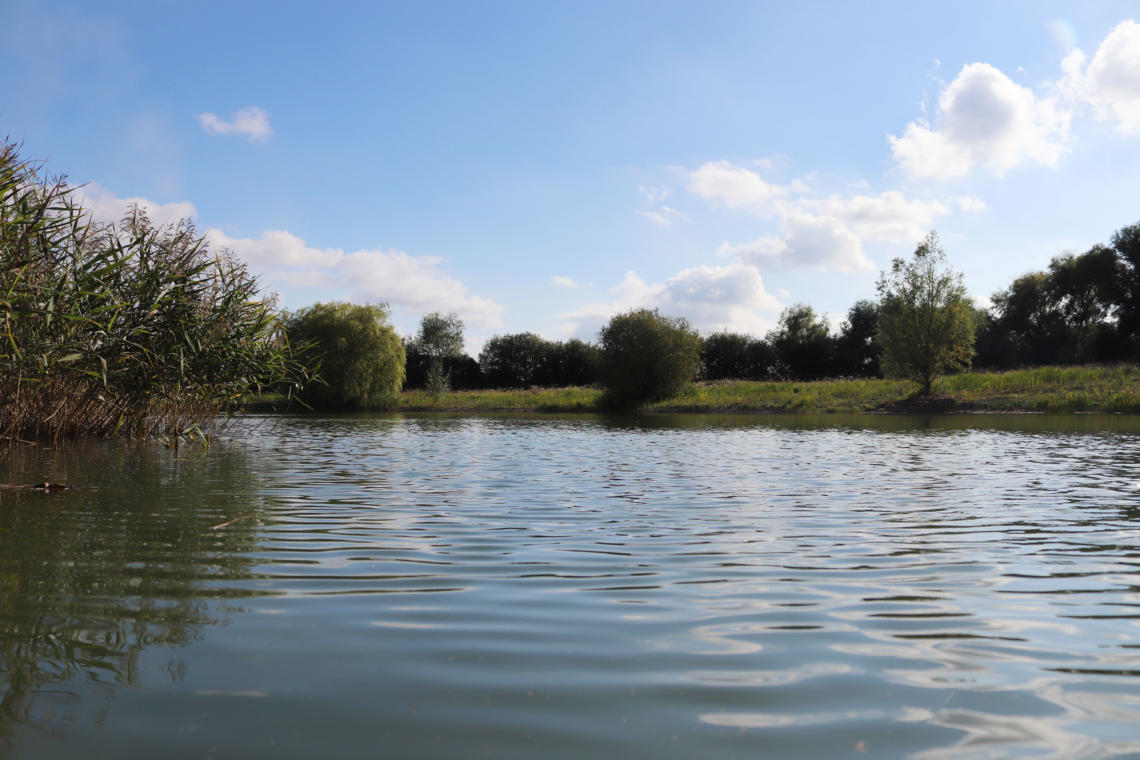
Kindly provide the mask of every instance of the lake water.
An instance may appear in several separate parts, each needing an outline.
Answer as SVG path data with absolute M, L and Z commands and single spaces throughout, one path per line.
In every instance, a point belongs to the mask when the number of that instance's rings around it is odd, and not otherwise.
M 78 487 L 58 494 L 0 488 L 0 755 L 19 757 L 755 758 L 760 757 L 1068 758 L 1140 757 L 1140 419 L 1122 417 L 585 417 L 352 416 L 245 419 L 209 450 L 114 442 L 17 451 L 0 460 L 0 483 L 66 482 Z

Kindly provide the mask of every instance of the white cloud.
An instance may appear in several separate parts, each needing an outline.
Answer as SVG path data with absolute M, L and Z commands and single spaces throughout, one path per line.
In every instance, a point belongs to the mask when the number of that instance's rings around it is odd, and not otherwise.
M 1115 27 L 1101 43 L 1085 70 L 1085 53 L 1075 48 L 1062 63 L 1063 75 L 1062 88 L 1069 96 L 1092 105 L 1101 119 L 1115 121 L 1117 129 L 1124 134 L 1140 135 L 1140 24 L 1132 20 L 1126 20 Z
M 759 334 L 771 328 L 775 322 L 774 316 L 784 305 L 767 292 L 760 274 L 755 267 L 745 264 L 735 264 L 727 266 L 700 266 L 683 270 L 663 283 L 649 284 L 630 270 L 618 285 L 611 289 L 614 299 L 608 302 L 593 303 L 559 316 L 565 321 L 564 329 L 567 334 L 592 339 L 603 325 L 615 314 L 634 308 L 658 308 L 665 314 L 684 317 L 701 331 L 729 330 Z
M 461 281 L 442 272 L 440 268 L 441 259 L 434 257 L 414 257 L 402 251 L 361 250 L 345 255 L 337 267 L 346 286 L 350 287 L 355 300 L 383 300 L 396 307 L 418 313 L 434 311 L 454 311 L 471 327 L 496 327 L 500 325 L 505 308 L 493 300 L 469 294 L 467 288 Z
M 755 265 L 788 268 L 812 267 L 824 270 L 852 271 L 875 269 L 874 265 L 863 251 L 860 239 L 838 218 L 794 211 L 783 218 L 784 237 L 761 237 L 751 242 L 739 244 L 722 243 L 717 255 Z
M 973 63 L 966 66 L 939 96 L 935 125 L 919 120 L 908 124 L 901 137 L 888 136 L 895 160 L 914 178 L 945 179 L 965 176 L 977 166 L 1000 176 L 1013 167 L 1029 164 L 1055 166 L 1064 151 L 1070 116 L 1051 98 L 1039 98 L 1030 90 L 1017 84 L 996 68 L 986 63 Z
M 77 199 L 83 208 L 89 212 L 96 221 L 117 223 L 127 214 L 133 204 L 144 211 L 151 222 L 159 226 L 166 226 L 188 218 L 193 219 L 197 214 L 197 210 L 193 203 L 186 201 L 162 204 L 140 197 L 121 198 L 94 181 L 75 188 Z
M 742 208 L 760 212 L 765 210 L 774 200 L 786 194 L 787 188 L 766 182 L 756 173 L 727 161 L 707 162 L 690 175 L 690 191 L 704 199 L 731 208 Z
M 498 327 L 505 308 L 492 300 L 472 295 L 461 281 L 442 271 L 443 259 L 427 256 L 416 257 L 398 250 L 363 249 L 349 253 L 333 248 L 317 248 L 309 245 L 301 238 L 285 230 L 267 230 L 257 238 L 230 237 L 218 229 L 209 229 L 207 236 L 212 246 L 229 249 L 254 270 L 262 272 L 269 283 L 288 283 L 300 287 L 337 288 L 346 293 L 349 300 L 360 302 L 386 301 L 395 309 L 418 313 L 434 311 L 455 312 L 471 327 Z
M 954 207 L 947 200 L 909 198 L 894 190 L 875 195 L 861 194 L 812 197 L 806 183 L 797 181 L 785 186 L 769 185 L 753 172 L 724 161 L 706 163 L 690 175 L 690 190 L 713 203 L 721 203 L 761 215 L 775 215 L 780 221 L 782 236 L 767 236 L 742 244 L 722 243 L 718 254 L 757 265 L 787 267 L 811 267 L 844 271 L 871 269 L 873 265 L 863 251 L 863 241 L 880 243 L 913 242 L 919 240 L 933 227 L 936 218 L 950 213 Z M 863 190 L 870 185 L 864 182 L 856 186 Z
M 922 238 L 931 228 L 936 217 L 949 213 L 950 209 L 946 204 L 936 200 L 925 201 L 905 198 L 899 191 L 888 191 L 877 196 L 857 195 L 846 198 L 835 195 L 822 199 L 801 200 L 800 205 L 823 216 L 839 219 L 862 239 L 877 242 L 913 242 Z
M 196 114 L 194 118 L 198 121 L 205 132 L 217 135 L 243 135 L 252 140 L 259 141 L 267 139 L 273 132 L 267 112 L 255 105 L 233 112 L 229 121 L 224 120 L 211 112 Z
M 662 206 L 657 211 L 635 211 L 636 214 L 646 217 L 656 225 L 660 227 L 668 228 L 672 225 L 674 221 L 688 221 L 688 216 L 682 212 L 674 208 L 667 206 Z
M 302 239 L 284 230 L 268 230 L 263 232 L 259 238 L 231 238 L 217 228 L 207 231 L 207 236 L 212 246 L 228 248 L 242 259 L 252 266 L 263 269 L 284 267 L 293 268 L 323 268 L 336 266 L 344 257 L 343 251 L 336 249 L 319 249 L 308 246 Z

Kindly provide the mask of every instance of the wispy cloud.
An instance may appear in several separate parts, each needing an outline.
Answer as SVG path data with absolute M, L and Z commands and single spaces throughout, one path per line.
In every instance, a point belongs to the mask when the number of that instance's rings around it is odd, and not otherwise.
M 588 288 L 592 287 L 594 283 L 581 283 L 567 276 L 556 275 L 551 278 L 552 283 L 560 287 L 569 289 Z
M 269 114 L 264 110 L 254 105 L 234 112 L 228 121 L 211 112 L 200 113 L 195 115 L 203 130 L 209 134 L 218 135 L 242 135 L 254 141 L 263 141 L 269 138 L 273 132 L 269 119 Z
M 659 227 L 668 228 L 676 221 L 687 221 L 689 217 L 682 212 L 674 208 L 667 206 L 661 206 L 659 209 L 650 211 L 635 211 L 635 213 L 648 219 Z

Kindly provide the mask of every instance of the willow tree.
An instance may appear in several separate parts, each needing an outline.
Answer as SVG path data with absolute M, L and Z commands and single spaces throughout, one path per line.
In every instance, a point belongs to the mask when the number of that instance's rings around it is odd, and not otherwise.
M 395 404 L 405 379 L 406 356 L 404 346 L 388 321 L 387 304 L 358 305 L 347 303 L 316 303 L 291 315 L 287 323 L 287 331 L 292 339 L 312 345 L 320 358 L 320 375 L 323 383 L 311 383 L 301 391 L 301 399 L 315 408 L 330 410 L 387 409 Z
M 933 230 L 917 247 L 910 260 L 895 258 L 890 271 L 881 274 L 877 287 L 880 298 L 878 340 L 882 348 L 881 366 L 886 375 L 913 380 L 921 385 L 923 393 L 929 393 L 936 378 L 948 371 L 969 368 L 974 351 L 975 321 L 974 311 L 960 274 L 951 269 L 936 234 Z

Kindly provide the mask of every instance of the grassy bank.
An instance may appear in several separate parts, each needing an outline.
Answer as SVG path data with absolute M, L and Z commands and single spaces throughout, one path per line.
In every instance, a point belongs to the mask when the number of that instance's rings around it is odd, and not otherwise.
M 916 397 L 916 384 L 898 380 L 863 379 L 808 382 L 758 382 L 736 381 L 694 384 L 675 397 L 647 406 L 649 412 L 717 413 L 825 413 L 878 412 L 921 413 L 972 412 L 1034 412 L 1065 413 L 1088 412 L 1140 414 L 1140 365 L 1051 367 L 1001 372 L 973 372 L 942 378 L 935 383 L 933 396 L 925 398 Z M 597 412 L 603 392 L 595 388 L 574 387 L 557 389 L 454 391 L 434 397 L 423 391 L 404 391 L 396 411 L 545 412 Z M 280 399 L 242 404 L 248 411 L 275 411 L 282 407 Z
M 974 372 L 943 378 L 935 383 L 933 397 L 925 399 L 914 398 L 916 386 L 906 381 L 870 379 L 808 382 L 727 382 L 695 384 L 675 397 L 646 407 L 648 411 L 667 412 L 821 413 L 883 411 L 914 412 L 1107 412 L 1140 413 L 1140 366 L 1124 365 L 1112 367 L 1051 367 L 1003 372 Z M 421 391 L 403 392 L 398 409 L 404 411 L 525 411 L 558 412 L 597 411 L 602 392 L 592 388 L 563 388 L 559 389 L 472 391 L 451 392 L 434 398 Z

